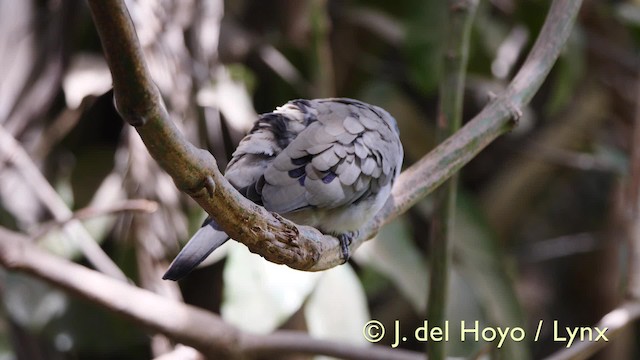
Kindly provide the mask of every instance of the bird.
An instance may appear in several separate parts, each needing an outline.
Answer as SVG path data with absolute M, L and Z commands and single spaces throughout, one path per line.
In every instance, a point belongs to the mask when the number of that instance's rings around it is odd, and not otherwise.
M 244 196 L 255 203 L 298 224 L 315 227 L 323 233 L 339 238 L 344 263 L 350 258 L 349 246 L 361 227 L 369 221 L 382 207 L 390 196 L 393 183 L 400 173 L 404 155 L 396 120 L 384 109 L 358 100 L 347 98 L 293 99 L 271 112 L 260 115 L 249 132 L 239 143 L 224 173 L 225 178 Z M 228 234 L 209 216 L 170 265 L 162 279 L 176 281 L 185 277 L 213 251 L 229 239 Z

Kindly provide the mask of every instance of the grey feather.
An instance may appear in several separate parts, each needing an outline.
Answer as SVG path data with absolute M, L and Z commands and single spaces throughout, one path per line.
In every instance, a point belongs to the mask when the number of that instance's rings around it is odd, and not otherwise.
M 229 239 L 228 235 L 224 232 L 216 229 L 215 223 L 210 222 L 199 229 L 189 241 L 170 265 L 163 277 L 166 280 L 179 280 L 188 274 L 210 255 L 209 254 L 222 245 Z
M 403 152 L 395 119 L 382 109 L 356 100 L 344 98 L 294 100 L 278 108 L 274 112 L 261 115 L 248 135 L 241 140 L 225 172 L 225 177 L 249 199 L 300 224 L 314 226 L 325 233 L 336 235 L 343 239 L 350 233 L 356 232 L 384 205 L 394 179 L 399 173 L 403 158 Z M 173 280 L 185 275 L 210 253 L 213 244 L 223 243 L 221 232 L 206 225 L 192 239 L 174 261 L 165 277 Z M 348 246 L 343 243 L 343 251 L 348 251 Z M 212 236 L 213 242 L 205 241 Z

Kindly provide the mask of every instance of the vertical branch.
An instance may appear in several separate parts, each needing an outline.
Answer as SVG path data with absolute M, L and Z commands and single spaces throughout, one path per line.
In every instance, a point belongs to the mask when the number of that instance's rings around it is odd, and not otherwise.
M 335 96 L 335 80 L 333 63 L 330 40 L 330 28 L 331 26 L 328 11 L 328 4 L 327 0 L 313 0 L 311 3 L 311 16 L 313 44 L 314 62 L 315 88 L 317 97 L 330 97 Z
M 627 296 L 631 299 L 636 301 L 640 301 L 640 81 L 637 82 L 637 94 L 636 109 L 632 139 L 631 145 L 630 164 L 629 174 L 630 173 L 628 203 L 626 207 L 629 216 L 627 229 L 629 249 L 629 267 Z
M 450 35 L 446 41 L 444 71 L 440 86 L 440 100 L 436 136 L 440 142 L 456 132 L 461 127 L 464 89 L 469 49 L 469 41 L 472 23 L 478 4 L 478 0 L 449 0 L 448 7 L 448 16 L 449 20 L 446 33 Z M 435 194 L 436 202 L 439 206 L 432 223 L 430 262 L 431 278 L 428 297 L 427 319 L 439 326 L 443 326 L 446 314 L 448 295 L 450 266 L 453 246 L 452 229 L 455 223 L 455 215 L 458 175 L 454 174 Z M 446 356 L 446 342 L 431 342 L 427 348 L 428 359 L 443 360 Z

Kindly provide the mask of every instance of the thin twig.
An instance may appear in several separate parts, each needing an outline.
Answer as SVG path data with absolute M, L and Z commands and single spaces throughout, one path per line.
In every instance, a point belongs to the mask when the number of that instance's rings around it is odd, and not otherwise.
M 254 204 L 239 194 L 224 178 L 217 168 L 215 160 L 211 154 L 190 144 L 169 118 L 156 87 L 149 76 L 135 32 L 123 0 L 104 1 L 100 0 L 88 0 L 114 81 L 114 94 L 119 112 L 130 124 L 134 125 L 152 155 L 165 171 L 171 175 L 178 188 L 187 193 L 203 207 L 229 235 L 269 261 L 306 271 L 321 271 L 343 263 L 339 242 L 335 237 L 324 235 L 309 226 L 299 226 Z M 364 227 L 352 243 L 352 251 L 376 234 L 380 227 L 408 209 L 456 172 L 495 139 L 515 126 L 522 106 L 529 102 L 548 74 L 570 33 L 582 0 L 554 0 L 537 41 L 515 79 L 501 96 L 497 96 L 487 107 L 463 128 L 402 174 L 394 186 L 393 196 L 371 222 Z
M 31 244 L 25 236 L 0 228 L 0 264 L 7 269 L 28 273 L 100 306 L 154 332 L 162 333 L 174 340 L 198 350 L 210 358 L 235 359 L 267 354 L 301 353 L 327 355 L 346 359 L 415 360 L 424 358 L 420 353 L 380 346 L 365 347 L 311 338 L 308 334 L 290 331 L 280 331 L 267 335 L 260 335 L 244 332 L 225 322 L 213 313 L 155 294 L 124 282 L 118 281 L 74 263 L 50 254 Z
M 471 28 L 479 0 L 448 0 L 448 20 L 446 46 L 444 50 L 444 72 L 440 87 L 440 107 L 437 124 L 436 135 L 440 141 L 444 140 L 454 134 L 461 126 L 466 73 L 468 59 Z M 448 300 L 450 266 L 452 258 L 453 246 L 452 230 L 455 225 L 455 217 L 458 175 L 454 174 L 445 184 L 436 191 L 435 196 L 438 208 L 432 219 L 430 258 L 429 264 L 430 270 L 430 277 L 428 297 L 427 318 L 438 326 L 444 327 Z M 446 357 L 446 342 L 430 342 L 427 348 L 428 359 L 441 360 Z
M 508 237 L 509 232 L 522 217 L 527 216 L 529 208 L 542 191 L 548 186 L 546 181 L 554 176 L 557 165 L 550 161 L 531 161 L 529 154 L 522 154 L 506 166 L 504 171 L 494 175 L 489 186 L 485 187 L 481 199 L 487 220 L 497 237 L 503 240 Z M 565 113 L 555 119 L 544 129 L 536 134 L 533 140 L 535 145 L 530 142 L 520 144 L 518 150 L 522 152 L 535 153 L 538 158 L 549 152 L 539 151 L 540 148 L 553 149 L 578 149 L 584 146 L 589 136 L 605 118 L 610 101 L 602 88 L 589 81 L 585 81 L 580 90 L 576 93 L 572 102 Z
M 608 345 L 610 341 L 622 333 L 624 328 L 640 318 L 640 303 L 634 301 L 630 301 L 621 305 L 621 306 L 605 315 L 594 327 L 605 333 L 606 340 L 600 337 L 597 342 L 595 336 L 589 341 L 582 341 L 573 343 L 570 347 L 565 348 L 557 352 L 546 358 L 546 360 L 580 360 L 588 358 L 599 350 Z
M 0 125 L 0 155 L 14 164 L 26 182 L 28 182 L 38 197 L 51 213 L 56 221 L 65 221 L 73 216 L 71 211 L 42 174 L 28 154 L 16 140 Z M 114 262 L 110 259 L 78 220 L 70 220 L 63 226 L 63 230 L 68 237 L 73 240 L 87 260 L 100 271 L 122 281 L 128 280 L 125 275 Z M 5 162 L 0 159 L 0 166 Z
M 295 89 L 303 94 L 308 94 L 312 93 L 312 87 L 303 77 L 296 67 L 277 49 L 273 45 L 267 44 L 263 44 L 258 49 L 258 54 L 264 63 L 276 74 Z
M 65 219 L 55 220 L 41 224 L 37 230 L 29 236 L 33 239 L 37 239 L 56 228 L 64 226 L 70 222 L 76 220 L 84 220 L 122 212 L 137 212 L 152 213 L 156 211 L 158 207 L 158 203 L 157 202 L 144 199 L 133 199 L 129 200 L 124 200 L 106 207 L 102 207 L 100 208 L 91 206 L 77 210 L 69 217 Z

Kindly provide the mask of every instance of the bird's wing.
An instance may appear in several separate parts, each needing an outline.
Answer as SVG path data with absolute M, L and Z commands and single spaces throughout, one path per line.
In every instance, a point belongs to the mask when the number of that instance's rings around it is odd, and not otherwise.
M 377 193 L 384 186 L 388 186 L 397 173 L 403 155 L 397 132 L 392 128 L 396 122 L 384 110 L 351 99 L 326 99 L 324 100 L 312 100 L 308 104 L 315 111 L 307 126 L 280 152 L 264 171 L 263 184 L 258 184 L 264 206 L 269 210 L 283 214 L 311 207 L 330 209 L 355 203 Z

